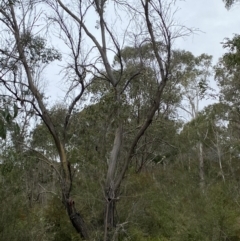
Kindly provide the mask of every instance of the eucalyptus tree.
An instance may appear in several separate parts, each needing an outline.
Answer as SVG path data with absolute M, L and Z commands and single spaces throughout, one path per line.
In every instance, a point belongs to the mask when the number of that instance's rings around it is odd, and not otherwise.
M 190 150 L 188 159 L 195 159 L 196 146 L 200 142 L 202 143 L 202 147 L 203 155 L 205 166 L 205 172 L 203 172 L 208 180 L 208 173 L 215 173 L 217 178 L 218 174 L 222 179 L 225 183 L 225 173 L 224 167 L 229 170 L 228 165 L 226 156 L 229 152 L 229 139 L 228 132 L 226 124 L 226 114 L 227 106 L 222 103 L 215 103 L 217 104 L 210 105 L 206 107 L 201 111 L 200 110 L 196 118 L 185 124 L 183 129 L 180 135 L 180 140 L 186 144 L 181 145 L 185 153 Z M 189 170 L 191 166 L 189 162 Z
M 223 103 L 229 106 L 228 113 L 228 121 L 238 123 L 238 109 L 240 101 L 239 96 L 240 87 L 238 79 L 239 79 L 239 75 L 240 63 L 239 59 L 240 53 L 240 39 L 238 35 L 234 35 L 233 39 L 227 39 L 222 46 L 228 50 L 219 61 L 215 67 L 215 78 L 217 82 L 220 89 L 220 96 L 219 100 Z
M 98 166 L 99 170 L 106 164 L 105 159 L 107 159 L 111 150 L 107 143 L 113 142 L 114 132 L 115 125 L 109 125 L 109 121 L 114 121 L 112 110 L 110 107 L 114 97 L 113 91 L 110 85 L 103 79 L 101 75 L 107 74 L 103 72 L 95 77 L 93 82 L 87 91 L 92 97 L 90 101 L 90 105 L 82 110 L 78 110 L 73 114 L 69 129 L 68 137 L 71 139 L 67 140 L 69 152 L 69 159 L 78 153 L 78 156 L 82 156 L 82 160 L 87 161 L 90 168 L 90 163 L 94 160 L 100 159 L 102 162 L 93 162 Z M 120 84 L 122 88 L 126 85 L 127 77 L 135 74 L 141 68 L 143 73 L 138 74 L 138 78 L 131 81 L 126 88 L 121 108 L 121 118 L 125 125 L 125 134 L 127 137 L 122 149 L 123 153 L 127 152 L 129 144 L 128 140 L 131 140 L 133 134 L 136 127 L 139 128 L 140 124 L 144 119 L 152 100 L 152 97 L 157 88 L 157 84 L 154 75 L 154 69 L 149 64 L 153 57 L 150 47 L 147 43 L 142 46 L 137 48 L 126 46 L 122 51 L 124 69 L 122 74 L 126 77 Z M 180 88 L 175 79 L 171 79 L 171 83 L 166 86 L 166 91 L 163 95 L 156 115 L 150 129 L 147 132 L 142 140 L 138 144 L 133 160 L 137 172 L 141 171 L 146 164 L 152 164 L 152 161 L 156 162 L 160 161 L 159 156 L 172 157 L 177 148 L 172 145 L 175 141 L 175 137 L 180 124 L 175 118 L 177 106 L 181 99 Z M 32 144 L 36 147 L 41 148 L 46 151 L 52 150 L 53 141 L 47 133 L 46 129 L 41 123 L 34 131 Z M 60 129 L 62 117 L 66 111 L 63 106 L 56 105 L 51 111 L 51 116 L 54 121 L 56 128 Z M 119 57 L 115 56 L 113 65 L 119 65 L 118 58 Z M 176 70 L 176 66 L 171 66 L 172 75 L 175 75 Z M 115 70 L 114 75 L 119 76 L 119 71 Z M 80 138 L 80 133 L 84 133 L 84 137 Z M 164 161 L 166 163 L 167 157 Z M 102 167 L 98 165 L 101 163 Z
M 212 56 L 206 54 L 202 54 L 199 56 L 195 56 L 191 53 L 187 51 L 175 51 L 174 53 L 176 61 L 175 68 L 175 77 L 178 81 L 181 91 L 181 96 L 182 100 L 178 106 L 180 111 L 185 118 L 188 119 L 190 118 L 190 122 L 195 123 L 195 127 L 194 131 L 200 136 L 199 128 L 197 122 L 192 121 L 198 118 L 198 114 L 200 110 L 200 104 L 201 100 L 205 99 L 212 95 L 212 90 L 209 83 L 212 72 L 212 68 L 211 64 L 212 60 Z M 203 147 L 202 138 L 199 138 L 199 142 L 196 143 L 199 166 L 199 170 L 200 186 L 202 190 L 204 187 L 205 179 L 204 168 Z M 206 132 L 207 135 L 207 129 Z
M 123 145 L 123 153 L 127 153 L 128 148 L 131 140 L 135 134 L 134 129 L 139 128 L 144 119 L 152 103 L 154 94 L 158 86 L 155 76 L 154 57 L 149 44 L 143 44 L 142 46 L 136 47 L 126 46 L 121 52 L 123 57 L 122 62 L 124 67 L 122 75 L 125 77 L 119 84 L 121 88 L 125 88 L 124 99 L 122 103 L 121 118 L 124 122 L 125 128 L 126 141 Z M 155 157 L 160 155 L 164 156 L 173 146 L 169 145 L 169 141 L 174 135 L 167 135 L 167 129 L 177 131 L 179 124 L 174 118 L 176 114 L 177 104 L 181 100 L 180 92 L 180 88 L 175 78 L 171 77 L 175 75 L 175 61 L 173 61 L 170 67 L 172 75 L 169 78 L 169 83 L 166 87 L 161 99 L 158 109 L 151 126 L 137 145 L 137 152 L 135 152 L 133 159 L 136 165 L 136 170 L 140 171 L 146 163 L 151 163 L 151 160 L 156 160 Z M 99 108 L 109 105 L 113 97 L 111 88 L 108 83 L 103 84 L 106 81 L 99 76 L 96 78 L 99 80 L 92 84 L 91 89 L 91 93 L 95 96 L 99 96 Z M 120 63 L 117 55 L 114 57 L 113 66 L 117 68 L 114 72 L 115 76 L 119 76 L 120 70 L 119 71 Z M 105 134 L 114 130 L 114 125 L 113 129 L 107 125 L 105 129 Z M 126 83 L 129 77 L 138 74 L 130 83 Z M 158 43 L 158 48 L 161 52 L 161 43 Z M 102 88 L 99 88 L 99 82 L 102 82 Z M 103 112 L 107 113 L 106 108 Z M 111 113 L 109 113 L 109 117 L 111 118 Z M 137 72 L 141 69 L 141 73 Z M 165 148 L 160 148 L 165 145 Z M 102 141 L 106 139 L 103 137 Z
M 154 121 L 157 113 L 161 111 L 160 106 L 164 91 L 171 82 L 172 46 L 175 39 L 184 35 L 188 35 L 191 30 L 175 24 L 173 8 L 175 1 L 168 1 L 160 0 L 131 2 L 127 1 L 80 1 L 69 4 L 60 0 L 38 1 L 14 1 L 2 0 L 0 7 L 1 35 L 1 47 L 0 51 L 4 66 L 1 70 L 0 84 L 6 89 L 7 93 L 19 103 L 28 103 L 28 107 L 34 110 L 33 114 L 37 115 L 42 120 L 53 139 L 61 166 L 61 171 L 57 173 L 60 184 L 62 200 L 72 224 L 83 239 L 90 239 L 95 235 L 90 231 L 81 214 L 76 210 L 75 203 L 71 195 L 73 183 L 73 166 L 70 162 L 67 150 L 68 134 L 74 108 L 79 102 L 83 108 L 85 92 L 92 80 L 97 81 L 95 77 L 100 75 L 110 87 L 112 93 L 108 107 L 112 114 L 107 124 L 116 130 L 111 144 L 106 143 L 110 148 L 107 169 L 105 174 L 104 193 L 103 199 L 105 203 L 104 214 L 103 237 L 105 241 L 117 236 L 118 229 L 116 219 L 116 203 L 120 198 L 120 189 L 130 164 L 135 154 L 137 145 Z M 133 73 L 124 74 L 123 56 L 121 51 L 122 46 L 126 45 L 126 40 L 135 47 L 139 47 L 148 42 L 150 55 L 149 64 L 153 70 L 153 76 L 156 87 L 146 101 L 141 101 L 141 105 L 147 105 L 138 126 L 132 129 L 131 136 L 125 133 L 128 118 L 124 110 L 126 106 L 126 92 L 128 87 L 133 81 L 137 82 L 140 75 L 148 84 L 148 77 L 141 68 L 137 68 Z M 45 92 L 41 86 L 41 75 L 47 66 L 51 66 L 52 61 L 59 60 L 64 54 L 64 66 L 62 70 L 69 88 L 66 92 L 66 102 L 68 106 L 62 123 L 61 130 L 57 128 L 49 110 Z M 66 50 L 61 52 L 50 46 L 39 30 L 50 30 L 50 36 L 57 36 Z M 111 65 L 110 52 L 116 53 L 119 65 Z M 44 159 L 57 171 L 56 162 L 45 155 Z M 96 22 L 95 30 L 91 28 L 89 17 L 94 18 Z M 121 150 L 125 142 L 129 143 L 126 153 Z M 110 12 L 114 12 L 112 23 L 109 19 Z M 127 22 L 121 26 L 122 14 Z M 46 19 L 42 21 L 43 11 Z M 120 72 L 116 76 L 115 71 Z M 141 52 L 138 57 L 141 59 Z
M 223 47 L 227 49 L 227 52 L 219 60 L 215 68 L 215 80 L 217 81 L 220 91 L 219 100 L 225 107 L 225 114 L 224 118 L 227 129 L 227 136 L 229 148 L 229 156 L 230 168 L 236 160 L 236 159 L 239 154 L 239 125 L 240 121 L 239 116 L 240 112 L 239 111 L 240 97 L 239 99 L 240 91 L 239 79 L 240 63 L 240 44 L 239 46 L 240 40 L 239 35 L 235 35 L 231 40 L 227 38 L 223 44 Z M 237 168 L 231 168 L 231 172 L 235 175 Z

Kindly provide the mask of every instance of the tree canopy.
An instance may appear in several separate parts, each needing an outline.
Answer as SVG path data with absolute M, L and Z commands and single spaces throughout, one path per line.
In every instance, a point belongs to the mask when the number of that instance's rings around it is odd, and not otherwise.
M 235 241 L 240 240 L 239 218 L 240 214 L 239 176 L 240 172 L 239 159 L 240 124 L 239 95 L 240 46 L 239 35 L 224 39 L 222 45 L 226 52 L 215 64 L 211 55 L 204 53 L 197 56 L 184 49 L 176 49 L 174 43 L 177 38 L 186 37 L 192 34 L 193 30 L 175 21 L 175 1 L 156 0 L 146 1 L 62 1 L 58 0 L 38 1 L 16 1 L 2 0 L 0 4 L 0 154 L 0 239 L 13 241 L 24 240 L 60 240 L 146 241 L 224 240 Z M 45 85 L 54 82 L 63 85 L 64 98 L 56 97 L 56 103 L 50 103 Z M 238 1 L 224 1 L 228 9 Z M 58 75 L 52 73 L 57 64 Z M 214 88 L 214 81 L 219 86 L 219 91 Z M 215 102 L 208 104 L 209 98 Z

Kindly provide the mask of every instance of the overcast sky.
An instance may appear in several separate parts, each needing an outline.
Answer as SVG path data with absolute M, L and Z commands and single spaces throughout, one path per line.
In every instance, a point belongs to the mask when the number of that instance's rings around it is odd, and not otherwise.
M 183 1 L 179 0 L 177 4 L 179 8 L 176 17 L 178 21 L 183 25 L 199 29 L 194 35 L 180 39 L 176 42 L 178 48 L 190 51 L 196 56 L 205 53 L 214 56 L 214 65 L 220 56 L 225 52 L 220 43 L 227 37 L 232 38 L 234 33 L 240 33 L 240 5 L 234 7 L 230 10 L 227 11 L 222 0 L 187 0 Z M 60 76 L 56 78 L 59 69 L 52 67 L 50 75 L 55 77 L 51 79 L 54 80 L 47 88 L 51 102 L 59 101 L 59 97 L 64 96 L 63 91 L 66 87 L 59 83 L 62 83 Z M 212 85 L 215 89 L 216 84 L 212 81 Z M 93 28 L 93 32 L 97 30 Z M 94 21 L 93 25 L 95 25 Z
M 236 33 L 240 34 L 240 6 L 238 5 L 227 11 L 222 0 L 187 0 L 185 1 L 180 1 L 179 6 L 180 10 L 179 10 L 177 15 L 180 22 L 189 27 L 197 28 L 202 31 L 194 35 L 184 39 L 178 41 L 179 48 L 188 50 L 192 52 L 196 55 L 200 55 L 201 53 L 205 53 L 213 55 L 215 61 L 222 55 L 224 51 L 220 43 L 223 39 L 227 37 L 231 38 L 235 32 Z

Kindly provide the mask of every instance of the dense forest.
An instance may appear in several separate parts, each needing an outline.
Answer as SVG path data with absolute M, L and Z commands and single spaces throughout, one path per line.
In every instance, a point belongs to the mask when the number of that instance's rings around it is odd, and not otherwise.
M 207 53 L 196 56 L 191 52 L 174 47 L 176 39 L 191 36 L 196 31 L 175 21 L 176 6 L 174 0 L 112 0 L 78 0 L 74 1 L 48 0 L 0 0 L 0 198 L 0 240 L 13 241 L 71 241 L 84 240 L 107 241 L 240 241 L 240 34 L 222 41 L 225 54 L 214 64 L 213 57 Z M 45 87 L 53 82 L 62 84 L 64 97 L 53 103 L 49 100 L 49 93 Z M 228 0 L 223 2 L 228 9 L 238 1 Z M 59 74 L 54 74 L 54 68 L 58 68 Z M 204 108 L 200 108 L 201 103 L 207 103 Z

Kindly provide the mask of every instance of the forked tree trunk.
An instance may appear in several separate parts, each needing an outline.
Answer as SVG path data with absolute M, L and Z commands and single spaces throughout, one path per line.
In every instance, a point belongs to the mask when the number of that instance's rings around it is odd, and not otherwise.
M 114 176 L 116 172 L 117 167 L 117 163 L 121 145 L 122 141 L 122 135 L 123 131 L 122 126 L 121 124 L 116 130 L 114 142 L 112 150 L 110 157 L 110 163 L 109 163 L 107 175 L 105 187 L 105 206 L 104 227 L 104 241 L 106 241 L 110 240 L 109 233 L 115 226 L 116 225 L 114 217 L 115 217 L 115 208 L 116 204 L 117 196 L 115 185 Z

